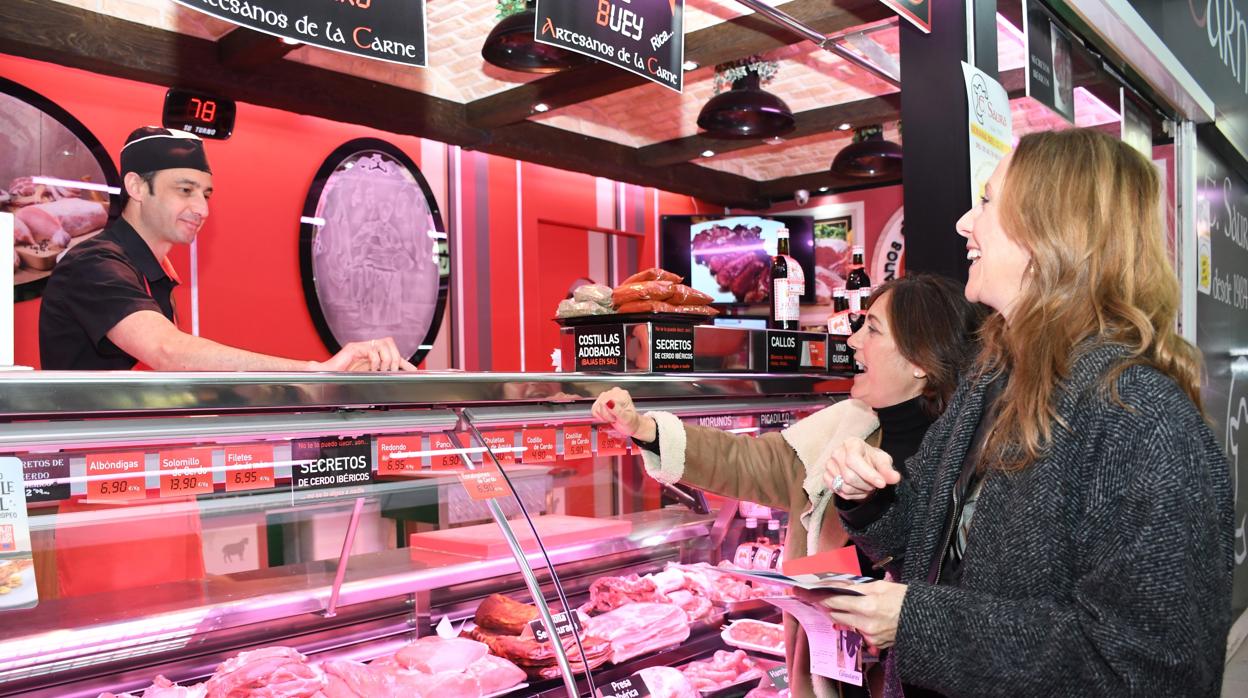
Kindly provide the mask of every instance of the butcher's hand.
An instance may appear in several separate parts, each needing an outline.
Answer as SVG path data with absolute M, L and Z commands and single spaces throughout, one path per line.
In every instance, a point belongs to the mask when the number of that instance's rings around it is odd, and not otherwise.
M 642 415 L 636 410 L 630 394 L 624 389 L 613 387 L 599 395 L 590 411 L 595 419 L 608 423 L 614 431 L 624 436 L 652 443 L 657 437 L 657 424 L 653 418 Z
M 879 449 L 871 446 L 860 438 L 849 438 L 833 450 L 824 465 L 824 479 L 827 487 L 845 500 L 863 500 L 877 490 L 900 482 L 901 474 L 894 469 L 891 456 Z
M 311 362 L 312 370 L 323 371 L 351 371 L 355 372 L 380 371 L 415 371 L 416 367 L 403 357 L 392 338 L 386 338 L 348 343 L 337 353 L 325 362 Z
M 877 581 L 864 584 L 851 585 L 854 590 L 860 592 L 860 596 L 832 594 L 800 589 L 796 590 L 798 597 L 823 609 L 838 627 L 852 629 L 861 635 L 870 652 L 874 654 L 895 644 L 901 610 L 908 587 L 904 584 L 885 581 Z

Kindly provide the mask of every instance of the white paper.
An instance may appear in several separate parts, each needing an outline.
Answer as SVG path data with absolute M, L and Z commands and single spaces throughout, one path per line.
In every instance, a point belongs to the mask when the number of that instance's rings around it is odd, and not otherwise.
M 1013 145 L 1012 117 L 1008 92 L 992 76 L 964 62 L 962 64 L 968 99 L 968 118 L 971 206 L 976 205 L 983 194 L 985 185 L 999 162 L 1008 154 Z
M 830 617 L 825 610 L 792 597 L 770 597 L 763 599 L 793 616 L 801 625 L 806 633 L 810 652 L 810 664 L 812 673 L 832 679 L 862 686 L 861 664 L 859 660 L 861 652 L 861 638 L 858 634 L 836 630 Z

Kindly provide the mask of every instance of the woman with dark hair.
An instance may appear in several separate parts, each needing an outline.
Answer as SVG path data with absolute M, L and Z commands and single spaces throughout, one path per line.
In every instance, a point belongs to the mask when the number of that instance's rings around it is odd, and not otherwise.
M 856 629 L 875 647 L 889 647 L 887 696 L 926 696 L 1029 696 L 1118 695 L 1219 696 L 1231 613 L 1233 511 L 1228 462 L 1201 414 L 1199 351 L 1175 332 L 1179 288 L 1162 246 L 1158 177 L 1152 163 L 1124 143 L 1093 129 L 1028 134 L 989 179 L 984 199 L 957 223 L 972 262 L 965 295 L 997 311 L 986 321 L 979 358 L 914 457 L 899 471 L 892 455 L 853 437 L 833 449 L 824 475 L 853 541 L 873 555 L 903 557 L 900 583 L 881 581 L 855 587 L 865 595 L 820 598 L 835 623 Z
M 675 415 L 663 412 L 638 413 L 627 391 L 615 387 L 598 396 L 592 414 L 646 449 L 643 455 L 648 475 L 663 483 L 680 482 L 724 496 L 758 503 L 791 513 L 784 558 L 793 559 L 845 546 L 848 538 L 837 517 L 827 513 L 832 496 L 824 482 L 821 464 L 830 450 L 848 438 L 864 438 L 902 462 L 917 450 L 920 441 L 953 392 L 961 368 L 973 353 L 971 347 L 983 313 L 981 308 L 965 300 L 959 284 L 941 276 L 913 275 L 884 284 L 874 293 L 862 328 L 848 340 L 862 371 L 854 379 L 850 399 L 838 402 L 780 432 L 755 438 L 682 423 Z M 785 617 L 786 647 L 793 696 L 837 696 L 837 687 L 829 680 L 811 675 L 807 638 L 793 619 Z

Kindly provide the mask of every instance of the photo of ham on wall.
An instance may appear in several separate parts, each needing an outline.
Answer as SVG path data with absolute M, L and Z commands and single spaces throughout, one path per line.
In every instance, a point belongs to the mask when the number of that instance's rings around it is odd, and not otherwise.
M 0 186 L 0 210 L 15 214 L 14 284 L 16 301 L 33 299 L 40 294 L 50 273 L 66 250 L 98 234 L 109 221 L 109 187 L 120 187 L 120 179 L 109 155 L 98 139 L 70 114 L 46 98 L 16 83 L 0 78 Z

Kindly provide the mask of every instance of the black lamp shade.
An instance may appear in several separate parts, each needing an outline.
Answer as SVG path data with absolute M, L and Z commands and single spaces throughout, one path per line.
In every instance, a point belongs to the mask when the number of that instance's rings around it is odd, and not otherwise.
M 531 73 L 554 73 L 590 63 L 592 59 L 552 45 L 539 43 L 534 39 L 536 20 L 535 10 L 530 7 L 524 11 L 504 18 L 493 28 L 482 46 L 481 54 L 484 60 L 493 65 L 508 70 Z
M 760 88 L 758 74 L 752 72 L 735 81 L 731 90 L 715 96 L 704 105 L 697 119 L 698 126 L 706 131 L 709 136 L 726 139 L 762 139 L 785 135 L 794 130 L 796 124 L 793 114 L 787 105 L 777 96 Z
M 854 142 L 841 150 L 834 158 L 831 167 L 833 173 L 850 177 L 883 179 L 900 177 L 902 170 L 902 146 L 884 139 L 881 134 Z

